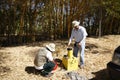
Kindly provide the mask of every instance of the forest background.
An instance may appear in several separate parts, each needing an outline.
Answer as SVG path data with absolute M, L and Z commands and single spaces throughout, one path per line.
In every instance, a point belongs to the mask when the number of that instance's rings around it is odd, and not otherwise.
M 10 45 L 32 42 L 44 40 L 53 40 L 69 38 L 71 33 L 72 28 L 72 24 L 71 24 L 73 20 L 77 20 L 80 21 L 80 25 L 84 26 L 86 29 L 89 35 L 89 36 L 102 37 L 100 36 L 115 34 L 115 35 L 120 34 L 120 0 L 0 0 L 0 45 L 1 45 L 5 46 Z

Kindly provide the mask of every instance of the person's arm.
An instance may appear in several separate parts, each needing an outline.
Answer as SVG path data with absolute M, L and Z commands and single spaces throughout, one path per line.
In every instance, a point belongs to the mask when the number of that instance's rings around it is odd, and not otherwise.
M 52 53 L 47 53 L 46 56 L 48 60 L 49 61 L 53 61 L 53 58 Z
M 68 45 L 69 47 L 71 43 L 74 36 L 74 30 L 73 28 L 71 35 L 70 39 L 69 40 Z

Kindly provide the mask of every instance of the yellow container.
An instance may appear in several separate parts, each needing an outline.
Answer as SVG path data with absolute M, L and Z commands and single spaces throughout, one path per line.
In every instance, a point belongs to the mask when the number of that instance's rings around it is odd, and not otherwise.
M 70 58 L 68 57 L 63 57 L 62 62 L 65 68 L 69 71 L 73 70 L 77 70 L 78 68 L 78 59 L 75 57 Z
M 72 58 L 73 56 L 73 52 L 72 48 L 67 48 L 68 52 L 67 54 L 69 58 Z

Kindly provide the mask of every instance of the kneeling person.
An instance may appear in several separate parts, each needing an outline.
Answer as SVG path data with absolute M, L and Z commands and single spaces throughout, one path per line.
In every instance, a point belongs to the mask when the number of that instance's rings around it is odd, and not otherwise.
M 49 44 L 44 47 L 40 48 L 39 52 L 36 54 L 34 61 L 35 68 L 38 70 L 40 70 L 42 75 L 45 76 L 52 74 L 53 71 L 54 73 L 54 71 L 57 67 L 57 65 L 54 61 L 52 55 L 52 54 L 55 50 L 55 44 L 53 43 L 51 43 Z

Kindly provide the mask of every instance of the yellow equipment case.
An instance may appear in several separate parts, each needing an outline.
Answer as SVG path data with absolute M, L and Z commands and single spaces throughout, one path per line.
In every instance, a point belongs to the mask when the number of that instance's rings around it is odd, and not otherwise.
M 72 48 L 67 48 L 68 52 L 66 56 L 65 54 L 62 59 L 62 62 L 65 68 L 69 71 L 73 70 L 77 70 L 78 68 L 78 59 L 77 58 L 73 56 L 73 52 Z

